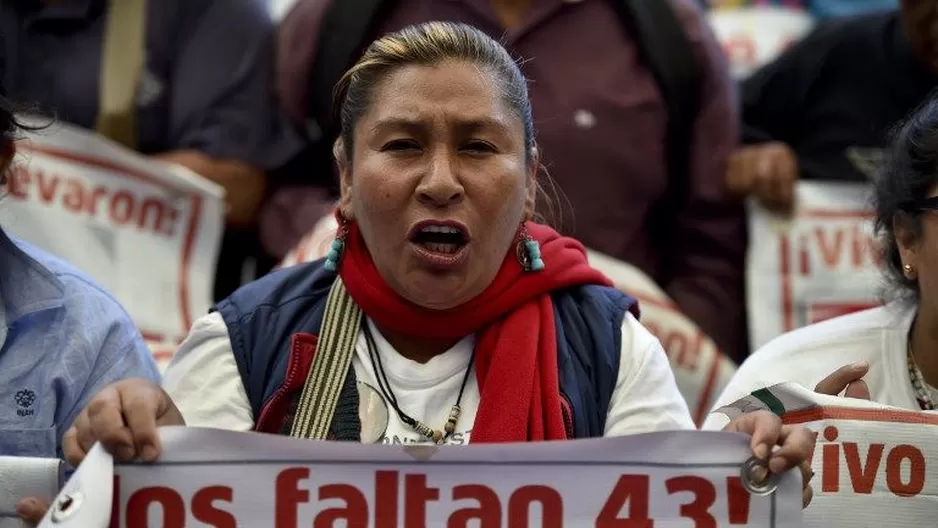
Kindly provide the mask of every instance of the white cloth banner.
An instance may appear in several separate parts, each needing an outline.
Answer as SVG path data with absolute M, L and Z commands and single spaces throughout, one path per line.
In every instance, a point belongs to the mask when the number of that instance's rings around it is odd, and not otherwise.
M 59 123 L 28 135 L 16 144 L 18 153 L 10 174 L 8 199 L 0 210 L 0 222 L 10 233 L 68 261 L 90 275 L 121 302 L 143 334 L 161 367 L 168 361 L 177 344 L 187 333 L 191 322 L 211 306 L 215 270 L 223 226 L 223 188 L 183 168 L 151 160 L 84 129 Z
M 746 435 L 717 432 L 683 431 L 577 441 L 463 446 L 389 446 L 303 440 L 262 434 L 178 427 L 161 429 L 164 456 L 154 464 L 117 465 L 112 487 L 110 457 L 97 445 L 70 480 L 40 526 L 103 528 L 109 525 L 112 510 L 99 495 L 114 497 L 115 527 L 160 528 L 258 526 L 283 528 L 344 526 L 360 528 L 423 527 L 622 527 L 648 528 L 718 526 L 794 528 L 802 526 L 800 473 L 790 471 L 780 477 L 777 490 L 766 497 L 748 493 L 741 480 L 742 468 L 749 455 L 749 439 Z M 95 506 L 84 508 L 87 495 L 95 495 Z
M 791 8 L 779 6 L 744 6 L 710 10 L 709 15 L 712 28 L 723 48 L 731 67 L 732 74 L 738 79 L 744 79 L 760 67 L 775 59 L 791 45 L 807 34 L 814 26 L 813 17 L 804 8 Z
M 935 516 L 938 509 L 938 413 L 903 410 L 866 401 L 817 394 L 796 384 L 787 383 L 760 390 L 728 406 L 715 411 L 731 418 L 742 412 L 765 409 L 781 414 L 785 423 L 803 425 L 818 433 L 812 464 L 815 476 L 812 482 L 814 494 L 812 502 L 805 511 L 805 523 L 808 528 L 862 528 L 935 526 Z
M 792 216 L 783 218 L 773 214 L 753 202 L 749 206 L 749 251 L 747 259 L 747 304 L 751 346 L 757 349 L 778 335 L 812 323 L 879 305 L 879 290 L 882 285 L 880 256 L 874 239 L 872 221 L 874 215 L 869 201 L 870 185 L 857 183 L 799 182 L 796 189 L 796 209 Z
M 20 519 L 16 513 L 16 508 L 19 501 L 28 497 L 37 498 L 44 501 L 51 501 L 59 491 L 64 478 L 64 464 L 61 460 L 54 458 L 44 458 L 9 456 L 0 456 L 0 528 L 29 528 L 28 524 Z
M 619 289 L 638 299 L 641 312 L 641 321 L 662 343 L 669 357 L 679 389 L 684 397 L 697 424 L 700 425 L 735 372 L 735 366 L 697 326 L 683 314 L 665 292 L 658 287 L 653 280 L 636 267 L 591 250 L 588 257 L 591 265 L 611 279 Z M 327 215 L 319 221 L 314 228 L 283 261 L 281 267 L 289 266 L 322 258 L 328 252 L 338 226 L 334 215 Z

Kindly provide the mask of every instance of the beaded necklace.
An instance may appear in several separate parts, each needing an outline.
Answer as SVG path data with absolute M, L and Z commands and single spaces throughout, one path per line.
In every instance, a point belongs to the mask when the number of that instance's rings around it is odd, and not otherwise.
M 910 330 L 908 339 L 907 352 L 907 357 L 908 369 L 911 383 L 916 393 L 918 402 L 922 410 L 934 410 L 938 408 L 930 390 L 924 379 L 923 375 L 914 358 L 912 351 L 911 330 Z
M 443 444 L 454 433 L 461 411 L 460 403 L 471 372 L 475 356 L 474 351 L 471 356 L 463 378 L 456 402 L 451 409 L 450 413 L 442 431 L 433 429 L 421 421 L 415 419 L 404 412 L 399 406 L 389 382 L 368 323 L 363 320 L 362 325 L 366 340 L 369 356 L 373 365 L 380 390 L 382 394 L 396 412 L 403 423 L 407 424 L 418 433 L 437 444 Z

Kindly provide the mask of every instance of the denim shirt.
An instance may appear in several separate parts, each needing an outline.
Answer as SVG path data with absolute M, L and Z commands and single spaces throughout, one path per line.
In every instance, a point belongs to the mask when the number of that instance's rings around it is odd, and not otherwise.
M 148 350 L 128 315 L 114 298 L 84 274 L 65 262 L 0 231 L 0 385 L 0 455 L 47 457 L 62 457 L 61 439 L 77 416 L 95 394 L 110 383 L 129 377 L 142 377 L 159 382 L 158 371 Z

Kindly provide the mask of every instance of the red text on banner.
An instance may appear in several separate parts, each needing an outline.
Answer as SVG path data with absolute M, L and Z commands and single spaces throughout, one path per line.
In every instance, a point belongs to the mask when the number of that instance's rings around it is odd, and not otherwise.
M 66 211 L 80 215 L 86 215 L 117 227 L 131 226 L 169 237 L 174 237 L 180 212 L 170 203 L 156 196 L 138 196 L 126 189 L 110 188 L 99 183 L 90 187 L 80 178 L 48 172 L 41 169 L 33 169 L 18 164 L 11 169 L 9 184 L 10 195 L 15 199 L 24 201 L 33 200 L 45 205 L 59 204 Z
M 532 517 L 543 520 L 536 526 L 559 528 L 563 526 L 564 502 L 560 491 L 547 484 L 531 484 L 518 487 L 505 496 L 486 484 L 469 483 L 453 486 L 448 492 L 428 484 L 427 475 L 422 473 L 401 474 L 397 471 L 375 471 L 373 490 L 362 490 L 356 484 L 335 482 L 309 487 L 311 469 L 307 467 L 292 467 L 279 471 L 274 486 L 274 528 L 298 528 L 305 525 L 299 508 L 315 502 L 327 503 L 330 507 L 319 510 L 312 519 L 313 528 L 328 528 L 341 521 L 350 526 L 421 528 L 427 526 L 427 507 L 448 493 L 448 500 L 465 504 L 449 513 L 446 528 L 467 528 L 474 525 L 483 528 L 528 528 Z M 234 488 L 219 484 L 199 488 L 188 500 L 171 487 L 155 486 L 137 489 L 128 498 L 124 513 L 119 511 L 120 496 L 115 496 L 111 527 L 118 528 L 122 516 L 124 526 L 148 528 L 152 509 L 159 511 L 159 522 L 151 527 L 184 528 L 188 517 L 215 528 L 234 528 L 237 524 L 234 515 L 225 509 L 235 501 Z M 655 522 L 650 516 L 651 477 L 643 474 L 623 474 L 618 479 L 595 519 L 596 528 L 654 528 Z M 716 528 L 719 522 L 711 512 L 719 495 L 715 482 L 701 476 L 685 475 L 665 479 L 663 493 L 680 497 L 679 517 L 692 520 L 698 528 Z M 736 476 L 725 479 L 729 525 L 749 525 L 750 496 Z M 115 490 L 120 490 L 120 478 L 115 476 Z

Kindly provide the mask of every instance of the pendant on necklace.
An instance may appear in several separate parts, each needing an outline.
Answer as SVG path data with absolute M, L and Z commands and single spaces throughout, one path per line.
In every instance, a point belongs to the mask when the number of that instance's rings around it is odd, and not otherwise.
M 381 442 L 387 431 L 390 416 L 388 406 L 386 402 L 377 389 L 364 382 L 356 380 L 359 398 L 359 417 L 361 425 L 361 443 L 369 444 Z

